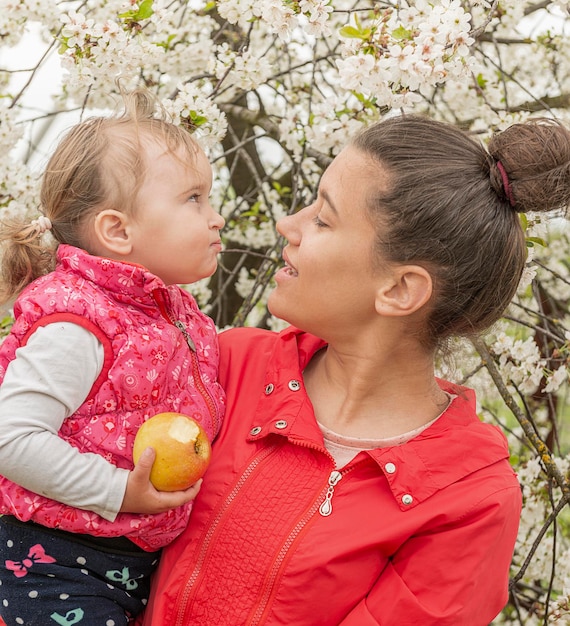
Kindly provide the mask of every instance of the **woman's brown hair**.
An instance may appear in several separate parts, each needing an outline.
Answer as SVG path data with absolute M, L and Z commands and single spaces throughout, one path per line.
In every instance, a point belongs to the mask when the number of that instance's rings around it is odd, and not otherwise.
M 514 125 L 492 137 L 487 147 L 452 125 L 413 115 L 401 115 L 373 125 L 357 136 L 352 145 L 377 161 L 385 170 L 389 183 L 388 191 L 379 186 L 375 197 L 369 199 L 370 215 L 377 228 L 376 246 L 380 257 L 390 262 L 419 264 L 429 270 L 434 283 L 434 293 L 430 305 L 425 342 L 432 346 L 451 336 L 467 336 L 485 330 L 500 318 L 517 290 L 527 257 L 526 243 L 518 212 L 566 210 L 570 202 L 570 132 L 562 124 L 550 119 L 537 119 Z

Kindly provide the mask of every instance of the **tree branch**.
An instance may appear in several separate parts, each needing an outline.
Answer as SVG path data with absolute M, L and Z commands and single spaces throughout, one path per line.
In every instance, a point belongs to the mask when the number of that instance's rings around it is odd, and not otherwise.
M 509 392 L 495 363 L 494 359 L 483 340 L 479 338 L 474 338 L 470 341 L 479 354 L 485 365 L 504 402 L 514 415 L 521 426 L 526 436 L 538 454 L 543 464 L 547 474 L 558 486 L 561 490 L 565 498 L 570 499 L 570 485 L 562 474 L 554 461 L 550 452 L 546 445 L 537 434 L 531 423 L 521 410 L 514 400 Z

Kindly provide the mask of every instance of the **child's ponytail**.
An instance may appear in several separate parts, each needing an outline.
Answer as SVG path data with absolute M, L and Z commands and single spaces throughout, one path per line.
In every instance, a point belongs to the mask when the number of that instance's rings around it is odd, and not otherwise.
M 52 270 L 55 264 L 55 243 L 48 239 L 47 231 L 51 230 L 51 221 L 46 216 L 42 215 L 32 221 L 13 218 L 4 222 L 0 225 L 0 241 L 2 257 L 0 266 L 1 270 L 0 281 L 0 304 L 4 304 L 12 300 L 29 283 Z

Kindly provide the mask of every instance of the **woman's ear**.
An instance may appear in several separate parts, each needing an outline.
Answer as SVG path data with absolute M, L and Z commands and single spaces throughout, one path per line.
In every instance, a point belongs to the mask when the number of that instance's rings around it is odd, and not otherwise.
M 113 209 L 106 209 L 96 215 L 93 226 L 96 241 L 98 246 L 102 246 L 106 254 L 111 257 L 117 256 L 122 257 L 128 256 L 132 250 L 132 243 L 130 235 L 130 221 L 127 215 Z
M 433 290 L 433 282 L 430 274 L 424 267 L 413 265 L 396 267 L 386 282 L 377 290 L 375 304 L 376 312 L 385 316 L 405 316 L 414 313 L 420 309 L 430 300 Z

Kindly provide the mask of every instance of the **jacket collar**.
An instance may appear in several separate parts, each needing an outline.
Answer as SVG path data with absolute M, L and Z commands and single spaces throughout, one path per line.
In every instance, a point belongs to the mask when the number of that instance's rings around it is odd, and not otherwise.
M 375 462 L 386 477 L 394 496 L 403 510 L 410 510 L 438 491 L 474 472 L 508 458 L 509 454 L 506 439 L 498 427 L 481 422 L 476 413 L 475 393 L 470 389 L 444 381 L 438 380 L 442 389 L 456 396 L 441 417 L 432 425 L 415 438 L 403 445 L 377 449 L 361 453 L 351 463 L 359 462 L 366 455 Z M 302 372 L 314 354 L 326 345 L 325 341 L 290 326 L 279 334 L 273 353 L 269 360 L 264 383 L 255 413 L 249 440 L 258 440 L 271 434 L 287 437 L 291 442 L 324 450 L 323 437 L 314 417 L 310 401 L 304 390 Z

